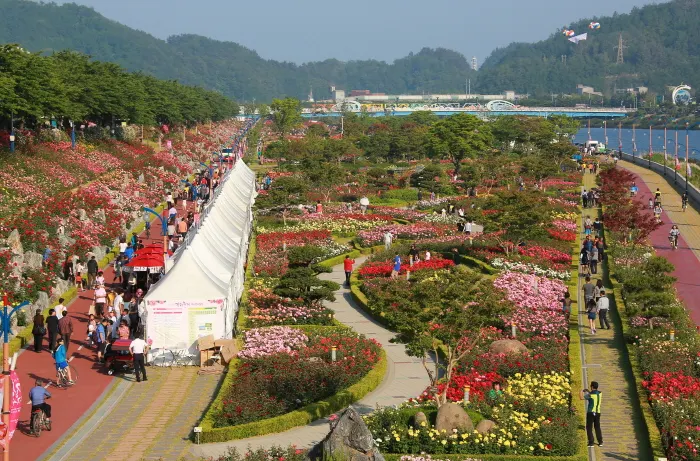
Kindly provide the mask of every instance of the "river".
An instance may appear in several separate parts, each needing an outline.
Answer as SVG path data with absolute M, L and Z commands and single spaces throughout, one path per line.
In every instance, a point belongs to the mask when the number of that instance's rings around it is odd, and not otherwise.
M 630 128 L 622 128 L 619 132 L 616 126 L 615 128 L 608 127 L 607 133 L 608 137 L 608 148 L 617 150 L 620 143 L 619 139 L 621 133 L 622 147 L 623 151 L 629 153 L 633 153 L 633 130 Z M 637 155 L 646 155 L 649 151 L 649 129 L 636 129 L 636 143 Z M 700 160 L 700 131 L 694 130 L 688 132 L 689 139 L 688 143 L 690 147 L 689 151 L 692 158 Z M 664 147 L 664 130 L 655 130 L 652 130 L 652 148 L 654 153 L 663 153 Z M 680 158 L 685 158 L 685 153 L 686 134 L 685 130 L 678 130 L 678 154 Z M 667 130 L 667 151 L 669 156 L 672 157 L 675 151 L 675 136 L 676 130 Z M 604 128 L 591 128 L 590 133 L 590 139 L 605 142 Z M 577 143 L 583 143 L 589 139 L 588 134 L 588 128 L 583 128 L 577 134 L 574 140 Z

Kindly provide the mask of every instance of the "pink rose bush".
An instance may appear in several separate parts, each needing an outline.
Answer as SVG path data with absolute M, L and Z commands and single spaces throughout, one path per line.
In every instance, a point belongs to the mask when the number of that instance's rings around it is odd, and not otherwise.
M 300 325 L 309 324 L 328 325 L 332 323 L 333 312 L 320 303 L 308 307 L 299 302 L 277 296 L 268 288 L 250 289 L 248 299 L 249 307 L 248 324 L 253 327 L 260 327 L 274 325 Z
M 241 358 L 256 358 L 279 353 L 286 353 L 292 355 L 296 355 L 299 349 L 305 345 L 308 340 L 308 338 L 301 330 L 289 327 L 275 326 L 267 328 L 256 328 L 246 331 L 244 335 L 245 344 L 244 349 L 237 354 Z
M 499 275 L 494 281 L 494 286 L 501 289 L 505 290 L 508 299 L 514 302 L 517 306 L 532 309 L 559 309 L 559 302 L 567 288 L 563 282 L 533 275 L 520 273 L 511 271 L 506 271 Z
M 421 222 L 420 223 L 383 225 L 367 231 L 360 231 L 358 235 L 361 245 L 366 247 L 381 244 L 384 240 L 384 235 L 389 231 L 395 239 L 417 240 L 443 236 L 451 232 L 455 232 L 454 226 L 447 226 Z

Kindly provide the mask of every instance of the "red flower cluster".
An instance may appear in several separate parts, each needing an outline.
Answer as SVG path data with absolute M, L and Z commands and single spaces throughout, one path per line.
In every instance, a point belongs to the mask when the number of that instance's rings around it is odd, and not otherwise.
M 455 265 L 453 261 L 445 259 L 438 258 L 425 261 L 420 261 L 410 266 L 410 264 L 402 264 L 401 267 L 400 274 L 404 274 L 408 271 L 413 272 L 424 270 L 437 270 L 449 268 Z M 393 267 L 393 262 L 371 262 L 365 264 L 358 272 L 360 277 L 363 278 L 387 277 L 391 274 Z
M 494 382 L 498 382 L 504 384 L 504 378 L 497 373 L 493 372 L 482 373 L 475 370 L 471 370 L 461 374 L 452 375 L 447 392 L 447 397 L 449 401 L 455 402 L 464 400 L 464 389 L 467 384 L 470 388 L 470 401 L 484 399 L 485 396 L 492 387 Z M 421 396 L 418 400 L 423 401 L 430 400 L 432 395 L 429 387 Z M 437 394 L 443 392 L 447 384 L 443 382 L 437 385 Z
M 571 264 L 572 260 L 571 254 L 547 247 L 534 245 L 536 246 L 519 247 L 518 250 L 520 254 L 535 258 L 542 258 L 554 263 L 563 264 Z
M 558 229 L 550 229 L 552 228 L 546 230 L 552 238 L 556 238 L 554 239 L 565 241 L 572 242 L 576 240 L 576 233 L 571 231 Z
M 300 246 L 316 242 L 323 241 L 331 237 L 330 231 L 324 230 L 319 230 L 315 231 L 291 232 L 274 232 L 263 234 L 259 234 L 256 238 L 256 242 L 258 250 L 267 250 L 282 247 L 285 242 L 289 246 Z
M 642 384 L 645 389 L 649 392 L 649 399 L 653 401 L 657 400 L 662 401 L 666 401 L 681 398 L 687 399 L 692 397 L 696 398 L 700 397 L 700 379 L 685 375 L 679 372 L 673 372 L 663 373 L 653 372 L 650 380 L 644 380 Z

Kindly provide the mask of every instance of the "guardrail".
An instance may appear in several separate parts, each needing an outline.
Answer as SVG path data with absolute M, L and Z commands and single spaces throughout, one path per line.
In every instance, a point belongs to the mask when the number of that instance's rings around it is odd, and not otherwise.
M 634 164 L 651 170 L 663 176 L 669 184 L 679 191 L 685 191 L 687 188 L 689 201 L 696 206 L 700 205 L 700 190 L 691 183 L 686 184 L 686 180 L 685 175 L 681 174 L 675 169 L 644 158 L 626 153 L 622 153 L 621 158 Z

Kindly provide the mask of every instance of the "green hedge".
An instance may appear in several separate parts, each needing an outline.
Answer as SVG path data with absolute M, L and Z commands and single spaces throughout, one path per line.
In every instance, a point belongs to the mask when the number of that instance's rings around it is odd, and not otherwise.
M 644 396 L 646 395 L 646 390 L 642 387 L 643 377 L 642 371 L 639 365 L 639 358 L 636 349 L 624 340 L 627 353 L 628 360 L 633 376 L 633 385 L 636 390 L 636 394 L 643 417 L 642 424 L 642 429 L 645 429 L 649 440 L 654 459 L 666 458 L 665 451 L 663 447 L 662 438 L 660 431 L 653 415 L 651 406 Z M 609 264 L 610 256 L 607 261 L 603 263 L 603 276 L 606 285 L 613 288 L 611 296 L 609 295 L 611 307 L 610 311 L 613 322 L 619 322 L 622 328 L 623 336 L 626 337 L 630 334 L 629 319 L 625 314 L 626 309 L 621 287 L 619 283 L 615 282 L 614 271 L 614 264 Z
M 384 378 L 387 368 L 386 352 L 381 348 L 379 361 L 372 370 L 359 381 L 351 386 L 324 400 L 310 404 L 303 408 L 277 417 L 235 426 L 214 428 L 210 410 L 214 409 L 214 403 L 201 423 L 202 431 L 200 440 L 205 443 L 226 441 L 282 432 L 296 427 L 305 425 L 338 411 L 359 400 L 380 385 Z M 221 386 L 229 385 L 234 378 L 235 373 L 228 373 Z M 217 411 L 222 405 L 221 393 L 217 397 Z
M 517 461 L 589 461 L 586 452 L 572 456 L 538 456 L 516 455 L 490 454 L 448 454 L 430 455 L 434 460 L 453 461 L 460 461 L 465 459 L 478 460 Z M 401 457 L 407 455 L 399 454 L 382 454 L 386 461 L 399 461 Z M 428 455 L 409 455 L 408 456 L 424 457 Z

